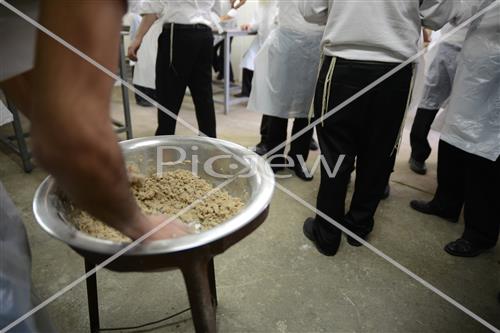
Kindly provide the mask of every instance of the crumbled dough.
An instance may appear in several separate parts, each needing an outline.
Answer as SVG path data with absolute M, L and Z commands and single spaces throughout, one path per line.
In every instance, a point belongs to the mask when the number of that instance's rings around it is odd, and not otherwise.
M 244 205 L 241 199 L 233 197 L 223 190 L 215 190 L 211 184 L 186 170 L 177 170 L 165 173 L 160 177 L 155 175 L 147 177 L 141 174 L 134 168 L 128 167 L 129 177 L 132 191 L 144 213 L 148 215 L 173 215 L 213 190 L 211 194 L 202 201 L 195 204 L 193 208 L 179 216 L 180 220 L 188 224 L 196 226 L 200 230 L 208 230 L 229 219 L 240 211 Z M 85 212 L 72 207 L 69 218 L 76 228 L 94 237 L 119 242 L 131 242 L 130 238 L 116 230 L 95 219 Z

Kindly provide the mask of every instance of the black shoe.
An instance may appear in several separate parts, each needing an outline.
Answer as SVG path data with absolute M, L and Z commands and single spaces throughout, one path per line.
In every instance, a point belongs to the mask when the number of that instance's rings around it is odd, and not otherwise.
M 434 215 L 442 218 L 448 221 L 453 223 L 457 223 L 458 221 L 458 217 L 454 217 L 450 216 L 443 212 L 438 208 L 433 205 L 432 202 L 428 202 L 416 200 L 414 200 L 410 202 L 410 206 L 415 210 L 424 214 L 430 215 Z
M 293 168 L 288 168 L 294 171 L 297 177 L 307 182 L 311 181 L 314 179 L 313 175 L 311 175 L 309 170 L 307 170 L 305 166 L 301 166 L 300 164 L 296 163 L 295 163 Z
M 382 200 L 386 200 L 390 195 L 391 191 L 390 185 L 388 183 L 385 188 L 381 198 Z
M 356 247 L 361 247 L 363 244 L 359 242 L 355 239 L 350 236 L 347 236 L 347 240 L 349 245 Z M 357 235 L 360 237 L 364 240 L 366 239 L 367 235 L 361 236 L 362 235 Z
M 272 170 L 275 175 L 277 173 L 284 170 L 286 168 L 282 167 L 271 167 Z
M 257 144 L 254 150 L 256 154 L 260 155 L 258 156 L 262 156 L 264 155 L 268 152 L 268 148 L 267 148 L 266 144 L 262 143 Z
M 333 256 L 337 253 L 340 243 L 340 232 L 338 237 L 334 237 L 332 241 L 328 244 L 320 244 L 319 238 L 317 235 L 315 220 L 312 218 L 307 218 L 304 223 L 303 228 L 303 233 L 310 241 L 314 243 L 316 247 L 319 252 L 326 256 Z
M 249 96 L 249 94 L 241 93 L 237 93 L 239 94 L 235 94 L 234 97 L 237 98 L 248 98 Z
M 314 140 L 316 139 L 312 138 L 310 144 L 310 149 L 311 151 L 315 151 L 319 150 L 319 148 L 318 143 Z
M 444 249 L 448 254 L 459 257 L 475 257 L 488 250 L 488 248 L 480 247 L 475 245 L 469 241 L 461 238 L 453 242 L 447 244 Z
M 427 168 L 425 162 L 420 162 L 414 159 L 415 158 L 410 158 L 409 162 L 410 168 L 410 169 L 416 173 L 421 175 L 425 175 L 427 172 Z
M 359 237 L 364 240 L 366 240 L 370 232 L 367 232 L 363 230 L 358 226 L 351 221 L 351 219 L 346 216 L 343 222 L 343 226 Z M 364 245 L 352 237 L 346 234 L 347 238 L 348 244 L 355 247 L 359 247 Z

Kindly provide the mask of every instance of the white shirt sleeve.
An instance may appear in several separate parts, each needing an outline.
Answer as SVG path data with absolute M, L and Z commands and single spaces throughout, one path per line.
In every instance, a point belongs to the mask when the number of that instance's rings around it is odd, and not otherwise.
M 496 0 L 456 0 L 452 1 L 448 0 L 424 0 L 419 8 L 423 26 L 430 28 L 435 31 L 440 29 L 448 22 L 454 25 L 457 25 L 465 21 L 479 11 L 494 2 Z
M 233 8 L 232 8 L 227 12 L 227 16 L 232 17 L 230 18 L 235 18 L 237 16 L 238 10 Z
M 226 15 L 233 18 L 237 15 L 238 11 L 236 9 L 232 8 L 231 9 L 231 5 L 230 0 L 216 0 L 213 8 L 213 12 L 215 12 L 218 16 L 222 16 Z
M 140 10 L 141 14 L 154 14 L 161 15 L 164 9 L 165 5 L 163 1 L 153 0 L 143 0 L 140 6 Z
M 224 5 L 222 1 L 223 0 L 215 0 L 214 7 L 213 5 L 212 11 L 216 13 L 218 16 L 222 16 L 225 14 L 224 11 Z M 228 1 L 230 0 L 225 0 Z
M 328 11 L 329 7 L 328 0 L 299 0 L 299 10 L 302 15 L 306 21 L 310 23 L 314 23 L 320 25 L 326 25 L 328 18 Z

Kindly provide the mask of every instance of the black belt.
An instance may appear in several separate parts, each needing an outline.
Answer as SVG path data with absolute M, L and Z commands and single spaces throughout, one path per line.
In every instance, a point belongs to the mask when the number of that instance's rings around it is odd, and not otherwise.
M 164 29 L 171 29 L 172 25 L 174 28 L 175 29 L 194 30 L 212 30 L 210 27 L 204 24 L 187 24 L 169 23 L 165 23 L 163 26 Z
M 363 60 L 353 60 L 344 58 L 336 57 L 337 58 L 336 63 L 337 65 L 346 64 L 354 64 L 365 65 L 376 66 L 392 68 L 397 66 L 401 64 L 402 63 L 392 62 L 371 61 Z M 334 58 L 331 56 L 327 56 L 327 58 Z

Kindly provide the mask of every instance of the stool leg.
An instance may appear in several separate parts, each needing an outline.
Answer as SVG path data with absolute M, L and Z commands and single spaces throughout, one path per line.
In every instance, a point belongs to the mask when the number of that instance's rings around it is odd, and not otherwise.
M 216 324 L 215 309 L 213 305 L 213 301 L 209 275 L 208 272 L 209 260 L 205 259 L 200 259 L 187 264 L 181 268 L 185 282 L 191 307 L 191 311 L 196 332 L 199 333 L 216 333 Z
M 100 327 L 99 316 L 98 295 L 97 288 L 97 281 L 96 274 L 93 274 L 86 279 L 86 285 L 88 301 L 88 305 L 90 325 L 90 329 L 91 333 L 95 333 L 99 332 Z M 85 258 L 85 270 L 87 274 L 91 270 L 96 266 L 91 263 Z
M 33 169 L 33 165 L 31 162 L 31 155 L 28 148 L 25 137 L 21 122 L 21 119 L 17 110 L 13 104 L 7 101 L 7 107 L 11 112 L 13 116 L 13 126 L 14 130 L 20 157 L 22 158 L 23 168 L 26 173 L 30 173 Z
M 212 298 L 212 303 L 214 306 L 214 308 L 216 308 L 218 304 L 218 300 L 216 286 L 216 280 L 214 263 L 214 259 L 213 258 L 209 261 L 208 266 L 208 275 L 210 287 Z

